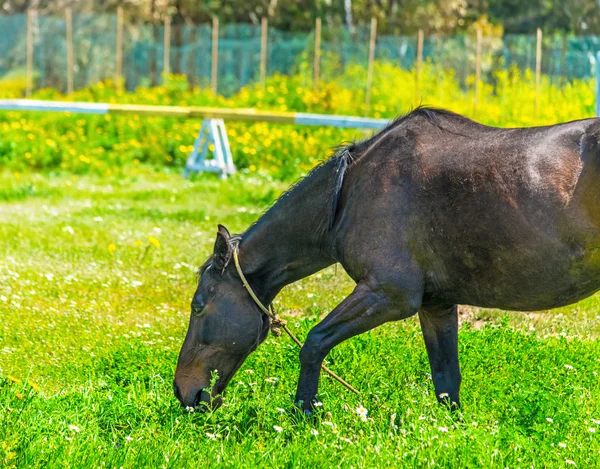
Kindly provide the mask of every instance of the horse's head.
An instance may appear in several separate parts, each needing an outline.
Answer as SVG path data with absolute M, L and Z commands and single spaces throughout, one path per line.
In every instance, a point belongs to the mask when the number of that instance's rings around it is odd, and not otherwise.
M 234 249 L 229 232 L 223 226 L 219 226 L 213 254 L 205 266 L 191 304 L 191 316 L 186 337 L 180 352 L 175 377 L 174 388 L 176 396 L 184 407 L 194 407 L 200 404 L 218 406 L 222 400 L 217 395 L 221 393 L 245 359 L 267 336 L 269 329 L 269 319 L 259 308 L 249 295 L 230 263 Z M 218 377 L 211 391 L 211 377 L 216 370 Z

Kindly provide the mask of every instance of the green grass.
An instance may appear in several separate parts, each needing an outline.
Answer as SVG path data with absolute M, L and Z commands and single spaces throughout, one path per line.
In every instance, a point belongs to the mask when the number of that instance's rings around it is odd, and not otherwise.
M 187 326 L 189 302 L 195 286 L 195 270 L 211 251 L 217 222 L 239 232 L 256 219 L 285 186 L 264 176 L 239 175 L 226 183 L 206 175 L 189 182 L 178 175 L 137 168 L 112 177 L 24 174 L 17 179 L 10 173 L 0 174 L 0 237 L 3 255 L 0 259 L 0 467 L 272 467 L 484 467 L 488 468 L 568 467 L 571 460 L 580 468 L 600 467 L 600 361 L 598 296 L 556 312 L 537 315 L 469 310 L 460 332 L 460 354 L 463 373 L 463 411 L 453 415 L 435 402 L 420 328 L 414 319 L 385 326 L 340 345 L 327 359 L 330 366 L 363 392 L 358 398 L 327 377 L 322 378 L 323 413 L 311 420 L 292 416 L 291 400 L 298 373 L 297 349 L 285 338 L 270 338 L 247 361 L 225 392 L 225 405 L 213 414 L 185 413 L 172 395 L 172 381 L 177 357 Z M 332 267 L 285 289 L 275 303 L 301 337 L 352 289 L 352 284 L 343 271 Z M 361 404 L 369 410 L 368 420 L 362 423 L 355 409 Z M 159 248 L 149 242 L 151 236 L 160 242 Z

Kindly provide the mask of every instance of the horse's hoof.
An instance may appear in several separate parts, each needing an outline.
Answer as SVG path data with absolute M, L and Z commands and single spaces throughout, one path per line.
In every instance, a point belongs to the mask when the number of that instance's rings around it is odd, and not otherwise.
M 316 416 L 323 408 L 323 404 L 315 398 L 309 402 L 306 402 L 302 400 L 298 400 L 294 401 L 294 414 L 309 417 Z

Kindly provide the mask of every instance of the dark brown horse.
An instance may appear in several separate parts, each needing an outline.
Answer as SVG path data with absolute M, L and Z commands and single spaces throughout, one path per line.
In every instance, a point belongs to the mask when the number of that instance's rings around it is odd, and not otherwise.
M 268 305 L 283 287 L 339 261 L 357 285 L 353 292 L 311 330 L 300 353 L 301 370 L 295 399 L 308 411 L 317 392 L 321 364 L 330 350 L 342 341 L 387 322 L 408 318 L 418 313 L 429 358 L 436 395 L 459 406 L 460 375 L 457 342 L 457 304 L 525 311 L 548 309 L 576 302 L 600 290 L 600 121 L 591 119 L 544 127 L 509 129 L 487 127 L 447 111 L 419 107 L 367 140 L 350 145 L 318 167 L 282 197 L 246 232 L 233 238 L 224 227 L 219 227 L 213 254 L 201 270 L 201 279 L 193 299 L 189 328 L 179 358 L 175 380 L 175 393 L 185 407 L 209 401 L 210 372 L 217 369 L 219 378 L 212 390 L 213 396 L 220 394 L 246 357 L 266 338 L 270 321 L 246 292 L 231 260 L 234 245 L 239 246 L 241 268 L 260 300 Z

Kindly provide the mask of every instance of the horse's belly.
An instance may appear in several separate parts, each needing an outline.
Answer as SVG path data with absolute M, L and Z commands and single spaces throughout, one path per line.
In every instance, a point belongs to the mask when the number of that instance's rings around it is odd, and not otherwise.
M 463 268 L 456 270 L 454 280 L 449 281 L 446 289 L 442 284 L 434 296 L 444 296 L 453 303 L 512 310 L 535 311 L 550 309 L 574 303 L 591 295 L 600 289 L 600 252 L 592 249 L 583 251 L 581 255 L 573 256 L 571 252 L 555 252 L 553 256 L 542 251 L 539 256 L 527 257 L 522 261 L 515 255 L 495 259 L 474 269 Z M 430 278 L 436 276 L 430 272 Z

